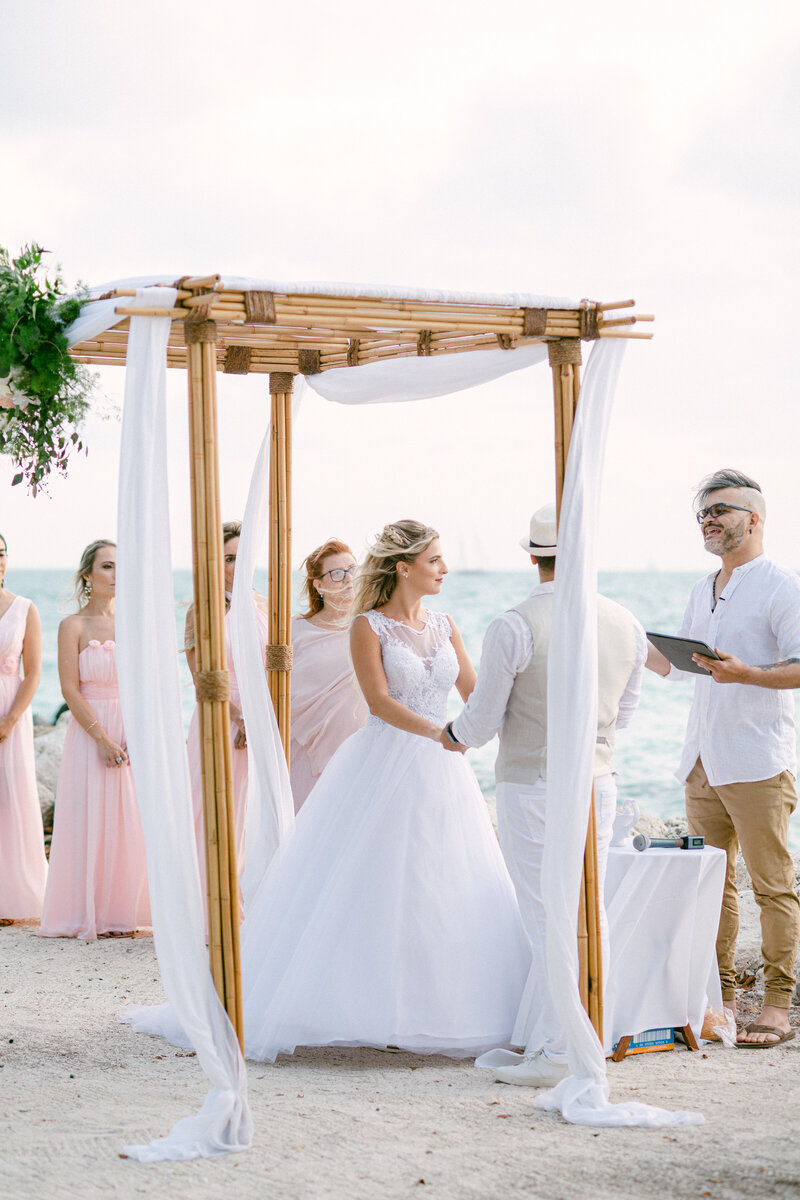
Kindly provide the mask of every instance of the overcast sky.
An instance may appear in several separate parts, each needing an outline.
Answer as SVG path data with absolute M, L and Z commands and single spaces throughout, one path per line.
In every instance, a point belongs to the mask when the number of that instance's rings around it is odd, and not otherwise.
M 695 483 L 717 466 L 736 465 L 760 480 L 768 502 L 767 547 L 775 558 L 798 568 L 797 342 L 800 8 L 796 3 L 588 3 L 376 3 L 150 2 L 122 5 L 78 1 L 4 0 L 0 92 L 0 243 L 14 251 L 32 239 L 51 249 L 70 286 L 150 273 L 179 275 L 211 271 L 286 280 L 333 280 L 635 300 L 657 318 L 655 340 L 629 344 L 617 394 L 602 515 L 602 567 L 710 569 L 690 508 Z M 295 563 L 331 534 L 352 542 L 357 552 L 385 521 L 412 515 L 440 528 L 451 566 L 522 566 L 517 544 L 532 511 L 553 494 L 550 369 L 540 367 L 458 396 L 411 405 L 349 410 L 311 397 L 300 411 L 295 440 Z M 13 566 L 75 566 L 82 546 L 97 536 L 114 536 L 119 423 L 112 419 L 87 425 L 88 454 L 36 501 L 10 485 L 13 467 L 0 459 L 0 529 L 9 539 Z M 220 377 L 223 519 L 239 516 L 269 404 L 264 377 Z M 189 564 L 185 378 L 170 371 L 172 536 L 175 565 Z M 112 400 L 121 399 L 123 371 L 105 370 L 101 387 Z

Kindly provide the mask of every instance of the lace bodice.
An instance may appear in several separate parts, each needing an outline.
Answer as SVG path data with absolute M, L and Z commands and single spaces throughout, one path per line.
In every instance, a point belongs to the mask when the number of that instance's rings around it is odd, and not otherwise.
M 425 629 L 417 631 L 373 609 L 364 615 L 380 640 L 383 665 L 391 697 L 424 718 L 440 725 L 446 722 L 447 698 L 459 674 L 459 665 L 451 640 L 451 625 L 446 615 L 428 610 Z M 371 715 L 368 721 L 369 726 L 386 724 L 378 717 Z

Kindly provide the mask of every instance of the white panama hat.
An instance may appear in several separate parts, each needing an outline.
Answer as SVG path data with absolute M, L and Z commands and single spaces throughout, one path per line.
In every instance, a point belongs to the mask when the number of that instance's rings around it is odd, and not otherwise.
M 530 525 L 529 537 L 520 540 L 519 544 L 527 553 L 539 557 L 554 557 L 557 552 L 556 540 L 557 536 L 557 523 L 556 508 L 554 504 L 547 504 L 538 509 L 531 518 Z

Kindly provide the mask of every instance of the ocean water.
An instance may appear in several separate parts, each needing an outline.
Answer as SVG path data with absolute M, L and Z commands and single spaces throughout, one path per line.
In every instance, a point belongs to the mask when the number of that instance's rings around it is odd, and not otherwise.
M 668 683 L 645 671 L 639 710 L 629 728 L 618 733 L 615 756 L 620 797 L 634 797 L 642 810 L 664 818 L 683 814 L 683 791 L 672 773 L 678 764 L 693 687 L 691 683 Z M 452 571 L 433 607 L 450 613 L 461 629 L 468 652 L 478 666 L 483 635 L 492 617 L 526 597 L 535 581 L 533 571 L 504 572 Z M 70 611 L 70 572 L 48 570 L 8 570 L 8 587 L 33 599 L 39 609 L 43 625 L 43 677 L 33 705 L 35 713 L 50 722 L 62 702 L 58 681 L 56 636 L 59 620 Z M 679 628 L 689 591 L 698 576 L 682 572 L 601 572 L 600 591 L 628 607 L 647 628 L 672 632 Z M 181 647 L 185 611 L 192 597 L 192 572 L 186 570 L 174 572 L 176 644 Z M 493 766 L 498 744 L 494 741 L 468 755 L 485 795 L 494 790 Z M 187 728 L 194 702 L 189 670 L 181 654 L 184 717 Z M 789 841 L 794 851 L 800 851 L 800 817 L 793 818 Z M 256 588 L 266 593 L 266 574 L 256 575 Z M 456 715 L 461 705 L 455 693 L 451 700 L 451 715 Z M 295 578 L 295 596 L 299 594 L 299 577 Z

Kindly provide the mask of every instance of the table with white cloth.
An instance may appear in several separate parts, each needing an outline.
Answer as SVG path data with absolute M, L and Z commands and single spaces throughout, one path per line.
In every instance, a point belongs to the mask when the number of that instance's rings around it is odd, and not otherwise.
M 629 844 L 609 850 L 605 890 L 610 942 L 610 968 L 604 996 L 604 1034 L 607 1055 L 621 1038 L 652 1029 L 690 1027 L 696 1037 L 700 1037 L 706 1006 L 721 1012 L 722 1000 L 715 950 L 727 860 L 723 850 L 711 847 L 695 850 L 649 848 L 640 853 Z

